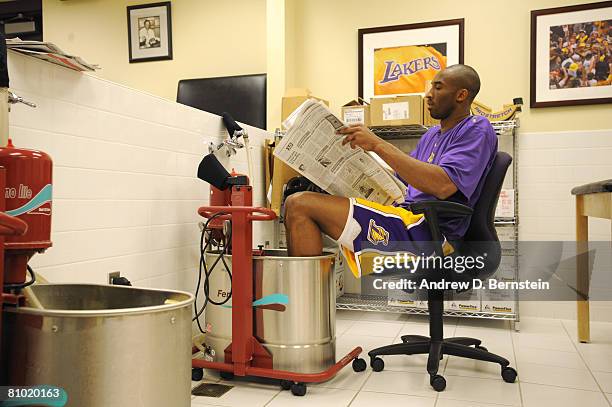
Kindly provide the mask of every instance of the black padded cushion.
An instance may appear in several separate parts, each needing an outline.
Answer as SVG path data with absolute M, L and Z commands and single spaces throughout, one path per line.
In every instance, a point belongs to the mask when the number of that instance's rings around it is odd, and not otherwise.
M 501 248 L 494 223 L 495 217 L 495 211 L 500 193 L 507 170 L 513 160 L 510 155 L 501 151 L 496 153 L 493 163 L 486 177 L 480 197 L 475 206 L 471 219 L 470 224 L 458 251 L 462 255 L 478 256 L 486 253 L 484 270 L 478 271 L 477 275 L 470 273 L 473 277 L 485 278 L 494 273 L 497 269 L 501 260 Z
M 229 112 L 235 121 L 263 129 L 266 129 L 266 74 L 255 74 L 224 77 L 180 80 L 178 84 L 177 102 L 205 111 L 215 114 L 220 115 L 224 112 Z

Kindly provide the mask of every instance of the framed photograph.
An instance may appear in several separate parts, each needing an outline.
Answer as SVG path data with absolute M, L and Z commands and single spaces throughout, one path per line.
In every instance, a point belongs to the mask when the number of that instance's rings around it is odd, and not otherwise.
M 450 65 L 463 63 L 464 25 L 464 19 L 462 19 L 382 27 L 359 29 L 358 60 L 358 95 L 367 100 L 373 97 L 405 94 L 424 93 L 429 83 L 436 73 Z
M 612 103 L 612 1 L 531 11 L 530 108 L 561 106 Z
M 171 10 L 171 2 L 156 3 L 130 6 L 127 6 L 129 63 L 165 60 L 172 60 L 172 54 Z

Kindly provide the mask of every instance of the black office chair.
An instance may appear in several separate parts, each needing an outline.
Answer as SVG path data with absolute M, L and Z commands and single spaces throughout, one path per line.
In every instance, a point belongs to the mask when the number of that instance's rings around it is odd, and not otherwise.
M 495 272 L 501 260 L 501 248 L 494 225 L 494 217 L 495 209 L 504 178 L 512 159 L 507 153 L 498 152 L 484 183 L 480 198 L 472 211 L 469 207 L 456 203 L 445 201 L 424 201 L 411 204 L 412 213 L 425 213 L 434 243 L 442 241 L 438 218 L 440 214 L 453 214 L 459 216 L 472 216 L 469 227 L 462 242 L 455 245 L 455 255 L 474 256 L 486 254 L 484 268 L 480 270 L 475 268 L 459 273 L 452 270 L 422 270 L 412 274 L 412 278 L 434 281 L 440 278 L 465 281 L 470 281 L 474 278 L 484 280 Z M 510 367 L 507 359 L 491 353 L 482 347 L 479 339 L 465 337 L 443 338 L 443 290 L 427 290 L 430 337 L 415 335 L 402 335 L 403 343 L 390 345 L 374 349 L 368 353 L 370 357 L 370 365 L 376 373 L 384 369 L 384 361 L 378 355 L 399 355 L 428 354 L 427 370 L 430 375 L 430 384 L 437 391 L 443 391 L 446 386 L 445 378 L 438 374 L 439 362 L 444 354 L 497 363 L 501 364 L 501 375 L 505 382 L 513 383 L 517 376 L 516 370 Z M 437 243 L 435 250 L 438 256 L 444 256 L 441 243 Z

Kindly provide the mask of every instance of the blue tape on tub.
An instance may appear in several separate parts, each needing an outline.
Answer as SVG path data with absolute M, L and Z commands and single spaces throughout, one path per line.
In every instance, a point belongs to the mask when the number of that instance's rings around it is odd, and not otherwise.
M 280 304 L 285 305 L 289 303 L 289 299 L 287 295 L 283 294 L 276 293 L 263 297 L 260 299 L 253 302 L 252 306 L 256 307 L 257 306 L 276 304 Z M 222 305 L 222 307 L 228 308 L 232 308 L 232 305 Z

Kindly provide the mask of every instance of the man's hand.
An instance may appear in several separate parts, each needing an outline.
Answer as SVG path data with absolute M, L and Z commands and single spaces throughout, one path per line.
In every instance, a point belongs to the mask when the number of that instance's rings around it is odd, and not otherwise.
M 356 124 L 341 129 L 337 132 L 347 136 L 342 140 L 342 145 L 350 143 L 351 148 L 359 147 L 366 151 L 374 151 L 386 142 L 377 136 L 365 126 L 360 124 Z

